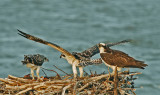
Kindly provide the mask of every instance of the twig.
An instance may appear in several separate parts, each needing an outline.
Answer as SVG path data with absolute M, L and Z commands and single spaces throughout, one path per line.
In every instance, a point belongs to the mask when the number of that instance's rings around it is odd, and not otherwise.
M 30 90 L 39 88 L 40 87 L 45 85 L 43 83 L 34 87 L 27 88 L 26 90 L 21 91 L 15 95 L 19 95 L 24 93 Z
M 62 79 L 65 80 L 66 80 L 70 78 L 71 77 L 73 76 L 69 76 L 67 75 Z
M 75 84 L 74 87 L 73 91 L 73 95 L 76 95 L 76 90 L 77 86 L 79 83 L 80 82 L 75 82 L 77 83 L 73 83 Z
M 26 88 L 34 86 L 39 84 L 41 83 L 33 83 L 31 84 L 26 84 L 19 86 L 8 86 L 7 84 L 6 88 L 9 89 L 17 90 L 18 89 L 19 90 L 26 89 Z
M 69 76 L 71 75 L 67 73 L 57 67 L 58 66 L 53 65 L 54 67 L 61 71 L 67 75 L 69 75 Z
M 90 78 L 92 80 L 96 81 L 106 77 L 111 76 L 109 74 L 105 74 L 105 75 L 98 76 Z M 111 75 L 113 75 L 112 73 Z
M 124 72 L 120 72 L 119 74 L 122 74 L 126 76 L 136 75 L 143 74 L 140 72 L 131 72 L 126 74 L 126 71 L 122 71 Z
M 45 73 L 43 69 L 41 69 L 43 73 L 44 73 L 46 77 L 48 77 L 46 73 Z
M 62 91 L 62 95 L 65 95 L 65 91 L 69 88 L 70 88 L 72 84 L 65 86 Z
M 97 74 L 96 70 L 94 75 L 96 76 Z
M 91 76 L 93 76 L 93 74 L 91 70 L 90 71 Z
M 103 78 L 110 76 L 109 74 L 105 74 L 107 75 L 103 75 L 90 78 L 91 79 L 88 79 L 92 81 L 86 84 L 78 90 L 79 92 L 83 90 L 84 89 L 89 86 L 89 83 L 90 85 L 93 81 L 97 81 Z
M 46 81 L 45 84 L 66 84 L 64 83 L 68 84 L 72 81 L 70 80 L 64 80 L 66 81 L 60 80 L 54 80 L 52 81 Z
M 48 71 L 50 71 L 55 72 L 60 79 L 62 78 L 60 76 L 56 71 L 52 70 L 46 69 L 42 67 L 41 68 Z
M 20 78 L 10 75 L 8 75 L 8 78 L 11 79 L 19 81 L 23 83 L 32 83 L 33 81 L 26 79 Z
M 133 90 L 132 88 L 131 91 L 134 95 L 136 95 L 136 94 Z
M 86 76 L 89 75 L 84 69 L 83 71 L 85 72 Z
M 5 79 L 0 78 L 0 81 L 7 83 L 5 84 L 16 85 L 16 83 L 15 83 Z
M 90 83 L 87 83 L 79 89 L 78 90 L 79 92 L 83 90 L 84 89 L 89 86 Z
M 138 72 L 129 74 L 127 75 L 130 76 L 142 74 L 141 72 Z

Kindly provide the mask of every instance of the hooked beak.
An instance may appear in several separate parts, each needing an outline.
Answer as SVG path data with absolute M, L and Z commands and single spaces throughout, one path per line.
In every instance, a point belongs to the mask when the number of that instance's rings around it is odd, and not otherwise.
M 44 59 L 46 60 L 44 61 L 49 62 L 49 59 L 47 58 Z
M 47 62 L 49 62 L 49 59 L 46 59 Z
M 60 58 L 62 58 L 62 55 L 60 55 Z
M 100 44 L 96 45 L 99 47 L 100 47 Z

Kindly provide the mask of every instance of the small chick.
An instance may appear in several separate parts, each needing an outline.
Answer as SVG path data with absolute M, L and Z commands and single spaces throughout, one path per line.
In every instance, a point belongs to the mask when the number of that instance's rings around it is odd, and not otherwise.
M 39 71 L 40 71 L 40 67 L 41 67 L 43 63 L 47 61 L 48 63 L 49 60 L 44 56 L 39 54 L 36 54 L 32 55 L 24 55 L 24 61 L 20 61 L 24 64 L 22 65 L 25 65 L 29 68 L 31 68 L 31 73 L 33 81 L 34 79 L 34 70 L 36 70 L 36 75 L 37 73 L 38 80 L 40 80 Z

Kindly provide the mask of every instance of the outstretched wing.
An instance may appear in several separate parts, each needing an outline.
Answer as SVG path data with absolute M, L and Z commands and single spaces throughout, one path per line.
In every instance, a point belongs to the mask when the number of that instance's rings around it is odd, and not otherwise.
M 19 30 L 18 29 L 19 33 L 18 34 L 30 40 L 34 40 L 33 41 L 41 43 L 49 46 L 61 52 L 62 53 L 67 56 L 71 56 L 74 57 L 71 53 L 66 50 L 55 44 L 41 39 L 37 37 L 31 35 L 23 32 Z
M 106 44 L 107 46 L 108 47 L 109 47 L 120 44 L 129 42 L 133 41 L 130 39 L 126 39 L 128 40 L 123 40 L 119 42 L 114 43 L 110 43 Z
M 93 47 L 89 48 L 86 50 L 80 53 L 74 52 L 72 53 L 75 55 L 79 57 L 90 58 L 96 54 L 100 52 L 99 51 L 98 44 L 94 45 Z M 120 44 L 129 42 L 132 40 L 122 40 L 122 41 L 114 43 L 106 43 L 107 47 L 109 47 Z
M 72 54 L 80 58 L 80 59 L 84 59 L 89 58 L 89 59 L 96 54 L 99 53 L 98 45 L 97 44 L 93 46 L 94 47 L 89 48 L 86 50 L 80 53 L 74 52 L 72 52 Z

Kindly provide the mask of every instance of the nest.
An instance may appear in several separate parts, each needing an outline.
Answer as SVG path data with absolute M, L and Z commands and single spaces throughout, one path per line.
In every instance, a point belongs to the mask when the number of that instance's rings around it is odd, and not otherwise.
M 142 73 L 134 72 L 125 72 L 127 71 L 122 72 L 118 72 L 116 71 L 114 75 L 112 74 L 96 74 L 91 73 L 90 75 L 87 75 L 82 78 L 72 79 L 71 77 L 73 76 L 69 75 L 68 75 L 61 77 L 57 74 L 56 76 L 52 77 L 44 77 L 40 78 L 43 80 L 36 81 L 38 80 L 33 80 L 28 76 L 21 77 L 17 77 L 10 75 L 8 75 L 8 78 L 2 79 L 4 78 L 0 78 L 0 94 L 6 95 L 4 94 L 29 95 L 37 95 L 41 94 L 46 95 L 77 95 L 75 94 L 82 95 L 91 95 L 95 94 L 95 95 L 99 94 L 104 95 L 104 94 L 111 95 L 127 95 L 129 94 L 136 95 L 134 91 L 136 90 L 134 86 L 134 80 L 138 78 L 134 78 L 134 75 L 137 75 Z

